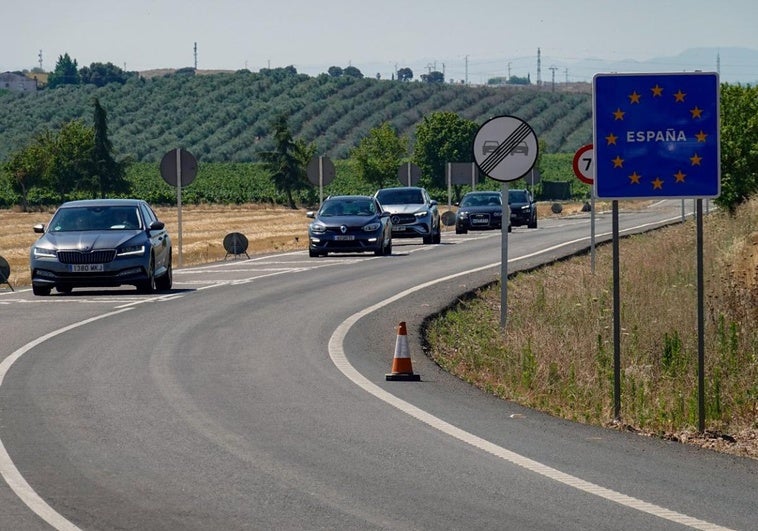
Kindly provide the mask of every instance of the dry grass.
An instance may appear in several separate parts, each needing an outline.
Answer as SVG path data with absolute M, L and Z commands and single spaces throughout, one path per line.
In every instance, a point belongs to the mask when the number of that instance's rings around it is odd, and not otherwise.
M 758 458 L 758 332 L 754 324 L 758 319 L 758 244 L 758 200 L 742 209 L 735 219 L 720 213 L 707 218 L 704 242 L 706 293 L 706 410 L 708 436 L 697 435 L 697 303 L 694 223 L 690 222 L 621 241 L 622 411 L 623 426 L 646 433 L 698 443 Z M 610 246 L 600 246 L 596 255 L 596 275 L 592 274 L 588 257 L 579 257 L 512 278 L 508 283 L 508 314 L 506 331 L 499 331 L 500 285 L 485 290 L 430 325 L 428 338 L 432 357 L 444 368 L 494 394 L 577 421 L 605 425 L 613 418 L 613 340 L 612 256 Z

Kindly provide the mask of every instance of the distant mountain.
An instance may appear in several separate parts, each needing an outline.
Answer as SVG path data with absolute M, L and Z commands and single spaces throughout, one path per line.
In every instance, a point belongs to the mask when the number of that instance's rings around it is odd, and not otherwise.
M 572 62 L 552 57 L 543 53 L 541 57 L 541 78 L 544 83 L 550 83 L 553 75 L 550 68 L 555 67 L 555 84 L 565 83 L 567 79 L 571 83 L 591 83 L 595 73 L 622 72 L 662 72 L 701 71 L 720 72 L 720 81 L 733 84 L 758 84 L 758 50 L 736 47 L 712 48 L 689 48 L 678 55 L 669 56 L 663 55 L 643 61 L 630 59 L 617 61 L 595 58 L 588 58 Z M 416 78 L 427 71 L 418 65 L 433 65 L 437 68 L 444 69 L 444 64 L 428 58 L 421 58 L 397 66 L 411 66 Z M 365 76 L 373 77 L 375 72 L 385 72 L 382 77 L 387 78 L 387 63 L 356 64 Z M 537 82 L 537 55 L 535 50 L 532 65 L 518 75 L 529 74 L 533 83 Z M 490 77 L 507 76 L 505 66 L 508 62 L 507 57 L 491 63 L 501 62 L 503 66 L 503 73 L 493 73 Z M 488 79 L 477 79 L 473 75 L 469 81 L 473 84 L 485 84 Z M 455 70 L 462 70 L 462 65 L 455 65 Z M 315 76 L 318 72 L 305 72 Z
M 645 61 L 628 60 L 612 61 L 597 59 L 587 59 L 572 63 L 551 62 L 549 57 L 543 58 L 543 64 L 555 65 L 562 71 L 567 68 L 569 79 L 579 81 L 591 81 L 595 73 L 604 72 L 662 72 L 699 71 L 719 72 L 720 81 L 733 84 L 758 84 L 758 50 L 734 47 L 727 48 L 692 48 L 674 56 L 661 56 Z

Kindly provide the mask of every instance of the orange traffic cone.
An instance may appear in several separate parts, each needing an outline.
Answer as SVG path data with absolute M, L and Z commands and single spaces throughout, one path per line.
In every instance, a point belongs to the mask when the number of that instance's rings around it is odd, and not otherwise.
M 387 381 L 420 381 L 420 375 L 413 373 L 412 364 L 409 351 L 407 336 L 406 323 L 401 321 L 398 328 L 398 333 L 396 341 L 395 352 L 392 365 L 391 373 L 385 375 Z

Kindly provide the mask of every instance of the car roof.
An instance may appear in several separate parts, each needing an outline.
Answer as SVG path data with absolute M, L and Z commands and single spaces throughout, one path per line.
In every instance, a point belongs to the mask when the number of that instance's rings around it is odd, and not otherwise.
M 330 196 L 325 199 L 328 200 L 344 200 L 363 199 L 373 201 L 374 198 L 372 196 L 362 195 L 333 195 L 335 196 Z
M 463 195 L 484 195 L 501 194 L 501 192 L 499 191 L 492 190 L 490 191 L 474 191 L 468 192 Z
M 59 208 L 80 207 L 93 207 L 116 206 L 136 206 L 145 202 L 139 199 L 90 199 L 88 200 L 76 200 L 63 203 Z
M 421 190 L 425 189 L 423 187 L 409 186 L 401 186 L 397 187 L 393 187 L 381 188 L 377 193 L 380 191 L 387 190 Z

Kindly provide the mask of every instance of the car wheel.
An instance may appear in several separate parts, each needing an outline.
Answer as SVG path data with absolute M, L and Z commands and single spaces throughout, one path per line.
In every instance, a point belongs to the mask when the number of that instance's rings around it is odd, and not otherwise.
M 171 290 L 173 281 L 172 264 L 171 258 L 169 258 L 168 266 L 165 274 L 155 280 L 155 284 L 157 289 L 163 291 L 167 291 Z
M 39 296 L 46 296 L 50 295 L 51 291 L 51 287 L 33 285 L 32 287 L 33 293 L 34 295 Z
M 456 227 L 456 234 L 467 234 L 467 230 L 463 228 Z
M 145 281 L 141 282 L 137 285 L 137 288 L 140 293 L 150 294 L 155 292 L 156 290 L 155 267 L 153 258 L 151 257 L 147 273 L 148 277 Z
M 317 251 L 309 248 L 309 257 L 313 258 L 321 256 L 319 255 L 321 254 Z
M 537 223 L 536 218 L 533 222 L 532 220 L 528 225 L 528 228 L 532 229 L 537 228 Z
M 510 232 L 508 233 L 512 232 L 512 226 L 510 223 L 508 226 L 507 232 Z
M 437 232 L 433 234 L 433 239 L 432 243 L 435 244 L 440 244 L 441 242 L 441 228 L 438 226 Z
M 386 247 L 385 256 L 390 256 L 392 253 L 392 240 L 390 239 Z

